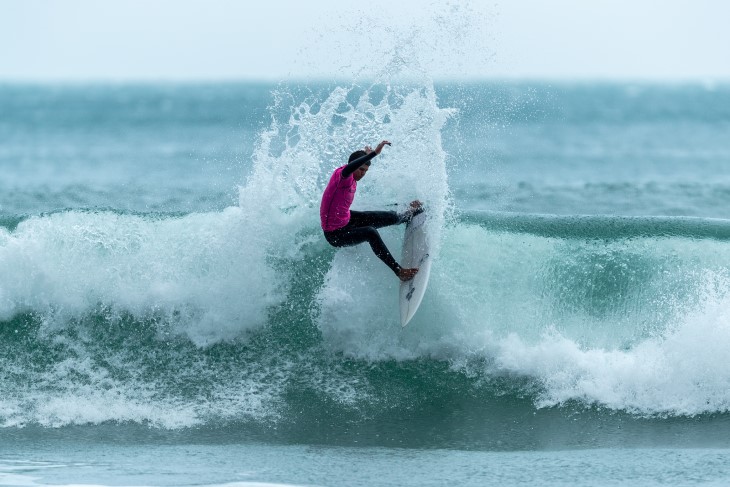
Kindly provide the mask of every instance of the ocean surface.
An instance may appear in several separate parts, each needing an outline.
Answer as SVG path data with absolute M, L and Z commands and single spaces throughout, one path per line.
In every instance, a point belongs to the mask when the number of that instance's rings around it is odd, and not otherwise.
M 0 84 L 0 485 L 543 485 L 728 485 L 730 473 L 730 85 L 705 83 L 434 82 L 413 81 L 170 84 Z M 394 209 L 418 198 L 427 205 L 435 245 L 430 284 L 420 311 L 405 329 L 399 325 L 398 281 L 365 245 L 337 250 L 326 244 L 319 228 L 319 198 L 329 176 L 353 151 L 383 139 L 392 141 L 360 183 L 353 209 Z M 403 227 L 381 230 L 387 244 L 398 259 Z

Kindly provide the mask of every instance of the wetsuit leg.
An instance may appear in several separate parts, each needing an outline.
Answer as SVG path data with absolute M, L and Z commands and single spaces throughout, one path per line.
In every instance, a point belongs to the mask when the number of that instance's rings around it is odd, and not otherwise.
M 399 224 L 403 222 L 403 219 L 396 212 L 386 211 L 350 211 L 350 220 L 347 226 L 360 227 L 371 226 L 377 228 Z
M 382 260 L 396 275 L 399 275 L 400 267 L 391 254 L 374 226 L 361 226 L 359 227 L 351 226 L 352 221 L 345 227 L 329 232 L 325 232 L 325 237 L 330 244 L 336 247 L 341 247 L 350 246 L 365 242 L 368 242 L 376 256 Z

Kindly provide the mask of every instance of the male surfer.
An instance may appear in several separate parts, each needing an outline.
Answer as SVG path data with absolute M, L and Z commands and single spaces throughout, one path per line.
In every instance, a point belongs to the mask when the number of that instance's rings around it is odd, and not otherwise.
M 358 182 L 365 176 L 373 158 L 381 152 L 385 145 L 392 145 L 384 139 L 374 150 L 368 146 L 351 154 L 347 164 L 336 169 L 332 175 L 323 193 L 320 209 L 321 224 L 326 240 L 334 247 L 351 246 L 368 241 L 375 255 L 379 258 L 403 281 L 411 280 L 419 270 L 415 268 L 402 268 L 395 260 L 380 237 L 377 228 L 403 223 L 422 211 L 421 203 L 416 200 L 411 203 L 409 210 L 402 214 L 389 211 L 351 211 L 350 207 L 353 202 Z

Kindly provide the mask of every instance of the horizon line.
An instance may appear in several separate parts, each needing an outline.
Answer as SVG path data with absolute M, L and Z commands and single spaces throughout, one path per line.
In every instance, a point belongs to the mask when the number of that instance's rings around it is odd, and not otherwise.
M 146 77 L 105 77 L 101 76 L 81 77 L 49 77 L 13 76 L 11 77 L 0 77 L 0 84 L 50 84 L 63 85 L 106 84 L 110 85 L 123 84 L 237 84 L 243 83 L 258 84 L 319 83 L 345 83 L 378 82 L 374 77 L 363 78 L 345 77 L 295 77 L 291 76 L 269 77 L 242 76 L 238 77 Z M 458 77 L 436 76 L 427 79 L 435 84 L 456 83 L 543 83 L 576 84 L 684 84 L 715 85 L 730 84 L 730 76 L 696 76 L 674 77 L 619 76 L 528 76 L 497 75 L 493 76 L 468 76 Z M 404 82 L 423 80 L 423 77 L 401 77 Z

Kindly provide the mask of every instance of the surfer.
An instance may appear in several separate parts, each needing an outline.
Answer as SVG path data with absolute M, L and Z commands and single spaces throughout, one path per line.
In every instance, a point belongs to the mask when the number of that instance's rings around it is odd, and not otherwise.
M 343 247 L 368 242 L 376 256 L 382 260 L 403 282 L 413 279 L 419 268 L 403 268 L 396 262 L 379 235 L 377 228 L 408 222 L 414 215 L 423 211 L 421 204 L 418 200 L 411 202 L 408 210 L 401 214 L 391 211 L 351 211 L 350 207 L 353 202 L 358 183 L 366 174 L 373 158 L 381 152 L 385 145 L 392 145 L 384 139 L 374 150 L 368 146 L 351 154 L 347 164 L 336 169 L 332 175 L 323 193 L 320 209 L 321 225 L 327 242 L 334 247 Z

